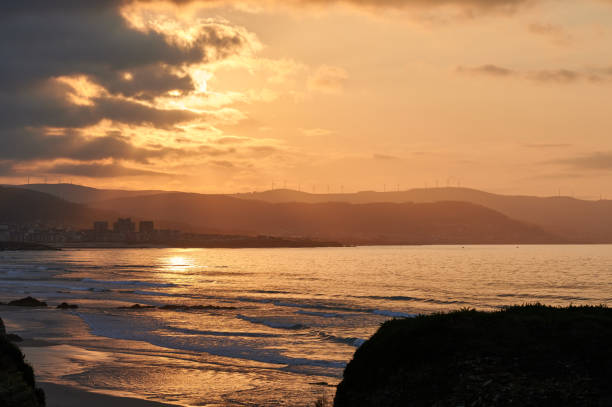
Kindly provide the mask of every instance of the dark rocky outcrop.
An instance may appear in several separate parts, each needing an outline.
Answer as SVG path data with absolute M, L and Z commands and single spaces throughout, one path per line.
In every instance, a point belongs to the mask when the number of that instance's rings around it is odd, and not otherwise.
M 175 311 L 192 311 L 221 310 L 233 310 L 237 309 L 236 307 L 228 306 L 202 305 L 193 305 L 193 306 L 178 304 L 167 304 L 159 307 L 150 305 L 145 305 L 135 304 L 128 307 L 119 307 L 119 309 L 129 309 L 133 310 L 150 309 L 157 309 Z
M 377 333 L 359 348 L 345 370 L 343 381 L 339 384 L 334 402 L 335 407 L 422 406 L 452 407 L 461 406 L 612 406 L 612 309 L 604 307 L 579 307 L 557 308 L 537 305 L 511 307 L 497 312 L 481 312 L 467 310 L 385 322 Z
M 119 307 L 119 309 L 132 309 L 136 310 L 143 309 L 150 309 L 157 308 L 154 306 L 142 305 L 138 304 L 134 304 L 134 305 L 127 307 Z
M 17 300 L 10 301 L 8 304 L 10 306 L 31 307 L 46 307 L 48 303 L 41 301 L 40 301 L 30 296 Z
M 63 302 L 56 307 L 59 309 L 77 309 L 78 307 L 79 306 L 75 304 L 71 304 L 64 302 Z
M 24 356 L 18 347 L 9 341 L 0 328 L 0 407 L 41 407 L 45 406 L 45 396 L 43 391 L 35 387 L 35 382 L 33 370 L 24 360 Z M 4 326 L 0 319 L 0 327 Z
M 6 334 L 6 339 L 11 342 L 22 342 L 23 340 L 23 338 L 16 334 L 9 333 L 11 334 Z

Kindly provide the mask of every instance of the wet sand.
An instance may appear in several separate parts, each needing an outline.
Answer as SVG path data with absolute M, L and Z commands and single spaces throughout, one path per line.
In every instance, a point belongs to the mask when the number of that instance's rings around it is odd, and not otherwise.
M 46 403 L 47 407 L 80 407 L 84 406 L 91 407 L 109 407 L 107 406 L 120 407 L 176 407 L 176 405 L 167 404 L 139 399 L 126 397 L 120 397 L 90 392 L 83 390 L 67 386 L 44 382 L 41 382 L 36 385 L 42 388 L 46 395 Z

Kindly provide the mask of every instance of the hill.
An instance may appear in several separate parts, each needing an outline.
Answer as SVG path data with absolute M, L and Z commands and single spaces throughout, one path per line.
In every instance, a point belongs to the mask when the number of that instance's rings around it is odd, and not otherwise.
M 585 406 L 609 406 L 612 399 L 610 380 L 612 373 L 612 309 L 601 307 L 579 307 L 557 308 L 535 305 L 517 306 L 494 312 L 482 312 L 465 310 L 443 314 L 423 315 L 408 319 L 398 319 L 385 322 L 378 331 L 355 352 L 353 359 L 345 369 L 342 382 L 338 385 L 334 403 L 334 407 L 467 406 Z
M 165 191 L 147 190 L 127 190 L 105 189 L 99 189 L 73 184 L 26 184 L 22 185 L 16 185 L 10 187 L 17 187 L 53 195 L 71 202 L 80 203 L 87 203 L 97 201 L 107 200 L 125 197 L 129 197 L 156 194 L 160 193 Z
M 586 243 L 612 243 L 612 201 L 607 200 L 597 201 L 588 201 L 565 197 L 543 197 L 498 195 L 468 188 L 430 188 L 393 192 L 378 192 L 370 191 L 342 194 L 312 194 L 289 190 L 277 190 L 255 193 L 233 195 L 242 199 L 252 199 L 275 203 L 286 202 L 346 202 L 359 204 L 381 202 L 410 202 L 421 203 L 443 201 L 462 201 L 484 206 L 502 213 L 511 218 L 527 223 L 537 225 L 549 232 L 571 241 Z
M 18 223 L 22 224 L 35 223 L 40 223 L 62 225 L 68 225 L 78 227 L 90 227 L 93 221 L 99 219 L 111 219 L 116 215 L 108 211 L 90 208 L 84 205 L 66 201 L 57 197 L 44 193 L 18 188 L 0 187 L 0 223 Z
M 513 220 L 495 211 L 481 206 L 463 202 L 350 204 L 339 202 L 317 203 L 274 203 L 223 196 L 180 193 L 166 193 L 143 197 L 123 198 L 93 203 L 94 207 L 126 215 L 137 214 L 142 217 L 184 223 L 201 232 L 255 234 L 263 234 L 288 237 L 310 237 L 359 244 L 428 244 L 509 243 L 544 243 L 561 242 L 559 238 L 536 227 Z

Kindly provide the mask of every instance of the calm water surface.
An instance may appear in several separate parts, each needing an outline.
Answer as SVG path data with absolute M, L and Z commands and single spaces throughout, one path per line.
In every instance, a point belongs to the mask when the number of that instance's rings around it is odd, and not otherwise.
M 9 330 L 36 341 L 24 348 L 40 379 L 115 394 L 127 395 L 186 405 L 305 406 L 322 394 L 332 395 L 343 369 L 357 347 L 387 319 L 466 307 L 486 309 L 535 301 L 555 305 L 612 303 L 612 246 L 594 245 L 590 246 L 466 246 L 376 247 L 300 249 L 192 249 L 69 250 L 58 252 L 0 253 L 0 302 L 31 295 L 55 305 L 64 301 L 79 304 L 79 309 L 71 311 L 0 308 L 0 315 L 7 323 Z M 197 310 L 121 309 L 136 304 L 159 306 L 169 304 L 214 306 L 222 308 Z

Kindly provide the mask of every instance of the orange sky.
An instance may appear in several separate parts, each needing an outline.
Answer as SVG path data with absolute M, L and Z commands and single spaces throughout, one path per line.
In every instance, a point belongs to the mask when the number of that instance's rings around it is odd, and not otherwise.
M 461 185 L 498 192 L 543 195 L 564 194 L 587 198 L 612 197 L 612 3 L 604 0 L 488 0 L 220 1 L 140 2 L 103 0 L 95 11 L 84 6 L 61 15 L 47 6 L 4 12 L 3 36 L 15 34 L 0 46 L 1 56 L 17 62 L 0 70 L 6 84 L 28 83 L 0 91 L 0 122 L 0 182 L 15 183 L 64 180 L 100 187 L 154 188 L 208 192 L 252 191 L 284 186 L 311 192 L 377 190 L 442 185 Z M 18 35 L 34 17 L 44 19 L 50 26 L 36 27 L 41 37 L 32 39 Z M 61 26 L 71 38 L 83 38 L 82 44 L 65 46 L 58 31 Z M 35 47 L 44 45 L 47 55 L 36 54 Z

